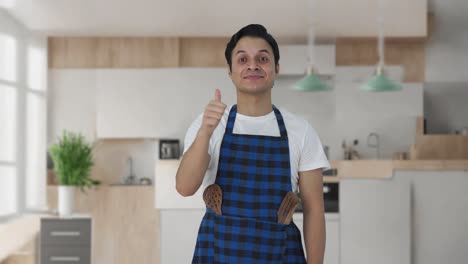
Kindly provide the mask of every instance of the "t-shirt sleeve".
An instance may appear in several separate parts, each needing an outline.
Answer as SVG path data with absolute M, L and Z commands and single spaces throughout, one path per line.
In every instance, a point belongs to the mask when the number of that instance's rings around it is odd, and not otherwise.
M 185 136 L 184 142 L 184 146 L 183 155 L 188 150 L 193 143 L 201 126 L 203 118 L 203 113 L 201 113 L 192 123 L 188 129 Z M 210 140 L 210 144 L 208 149 L 208 153 L 211 158 L 213 151 L 213 143 L 211 138 Z
M 322 144 L 318 135 L 316 132 L 308 122 L 306 122 L 306 126 L 305 133 L 303 139 L 301 155 L 299 163 L 299 171 L 306 171 L 321 168 L 325 170 L 330 168 L 328 160 L 324 152 Z

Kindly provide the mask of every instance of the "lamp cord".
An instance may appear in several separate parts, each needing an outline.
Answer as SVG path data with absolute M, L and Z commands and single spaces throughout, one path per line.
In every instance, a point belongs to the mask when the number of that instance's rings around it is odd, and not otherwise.
M 307 17 L 308 25 L 308 49 L 307 47 L 308 55 L 308 67 L 310 68 L 314 68 L 315 54 L 315 30 L 314 32 L 315 26 L 315 0 L 309 0 L 308 2 L 310 7 L 306 10 L 310 10 L 310 12 L 305 11 L 309 14 L 305 17 Z
M 384 36 L 384 0 L 378 0 L 378 51 L 379 59 L 378 66 L 379 68 L 383 68 L 384 64 Z

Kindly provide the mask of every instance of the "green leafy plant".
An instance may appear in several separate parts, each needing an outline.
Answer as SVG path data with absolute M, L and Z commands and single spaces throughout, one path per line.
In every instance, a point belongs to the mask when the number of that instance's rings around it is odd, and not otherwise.
M 55 171 L 60 185 L 66 185 L 79 187 L 83 191 L 87 188 L 95 185 L 99 185 L 101 181 L 95 180 L 90 178 L 91 169 L 93 165 L 92 145 L 86 141 L 83 134 L 64 131 L 62 137 L 59 137 L 58 142 L 50 147 L 50 155 L 53 162 Z

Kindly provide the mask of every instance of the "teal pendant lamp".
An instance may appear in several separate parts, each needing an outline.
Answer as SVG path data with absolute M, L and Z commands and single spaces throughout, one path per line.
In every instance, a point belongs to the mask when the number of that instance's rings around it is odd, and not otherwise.
M 378 19 L 379 25 L 378 48 L 379 60 L 376 72 L 367 82 L 359 88 L 364 91 L 374 92 L 378 92 L 397 91 L 402 90 L 402 85 L 389 79 L 386 75 L 384 71 L 384 46 L 383 23 L 383 0 L 379 0 L 379 14 Z
M 310 21 L 308 37 L 308 66 L 307 71 L 305 77 L 298 81 L 293 85 L 293 89 L 297 91 L 306 92 L 311 92 L 328 91 L 332 89 L 330 85 L 322 81 L 319 76 L 317 71 L 313 65 L 314 61 L 314 45 L 315 41 L 314 30 L 314 15 L 315 11 L 314 0 L 309 0 L 311 12 L 310 13 L 311 18 L 308 20 Z
M 313 67 L 309 67 L 307 71 L 307 75 L 303 78 L 294 84 L 294 90 L 299 91 L 305 92 L 324 91 L 328 91 L 332 89 L 331 86 L 321 80 L 314 70 Z
M 375 75 L 370 78 L 367 82 L 361 86 L 361 90 L 365 91 L 374 92 L 396 91 L 402 90 L 402 85 L 389 79 L 385 74 L 383 71 L 383 67 L 379 66 Z

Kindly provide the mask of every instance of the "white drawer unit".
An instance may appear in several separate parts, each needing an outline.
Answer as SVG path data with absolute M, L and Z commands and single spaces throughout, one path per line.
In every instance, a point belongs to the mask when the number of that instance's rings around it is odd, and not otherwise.
M 41 225 L 40 250 L 40 256 L 41 264 L 91 264 L 91 237 L 92 223 L 91 218 L 87 217 L 85 218 L 41 218 Z
M 325 213 L 326 229 L 326 241 L 324 259 L 324 264 L 340 264 L 340 213 Z M 303 235 L 303 213 L 295 213 L 293 216 L 294 221 L 301 233 L 303 247 L 305 253 L 305 245 Z

